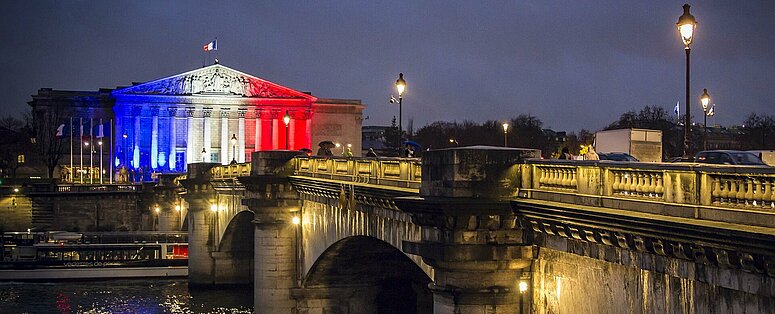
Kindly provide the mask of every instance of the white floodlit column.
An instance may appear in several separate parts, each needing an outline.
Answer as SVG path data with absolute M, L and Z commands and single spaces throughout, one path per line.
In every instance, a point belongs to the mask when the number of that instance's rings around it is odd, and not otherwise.
M 230 159 L 229 158 L 229 133 L 228 126 L 229 108 L 222 108 L 220 114 L 221 112 L 221 138 L 220 151 L 221 149 L 220 156 L 220 162 L 225 165 L 229 163 Z
M 245 163 L 245 118 L 246 110 L 243 109 L 238 111 L 238 121 L 237 140 L 238 138 L 237 147 L 237 156 L 236 161 L 240 163 Z
M 177 137 L 176 130 L 176 118 L 175 120 L 176 112 L 176 108 L 172 107 L 168 108 L 169 118 L 169 142 L 168 153 L 169 151 L 168 159 L 168 163 L 170 171 L 174 171 L 176 166 L 176 141 Z
M 139 165 L 140 154 L 139 147 L 141 127 L 140 122 L 141 112 L 141 108 L 134 108 L 133 113 L 134 117 L 133 148 L 133 167 L 138 169 Z
M 186 110 L 187 116 L 187 124 L 186 131 L 187 135 L 186 150 L 186 169 L 187 171 L 187 165 L 194 162 L 198 162 L 202 161 L 198 159 L 198 152 L 194 152 L 194 127 L 193 118 L 195 110 L 194 108 L 189 108 Z
M 204 162 L 211 162 L 212 145 L 211 144 L 211 108 L 207 108 L 203 110 L 203 147 L 207 152 L 204 158 Z
M 152 120 L 151 148 L 151 153 L 150 160 L 151 168 L 155 170 L 158 166 L 158 155 L 159 151 L 158 142 L 158 108 L 154 107 L 155 108 L 151 108 Z

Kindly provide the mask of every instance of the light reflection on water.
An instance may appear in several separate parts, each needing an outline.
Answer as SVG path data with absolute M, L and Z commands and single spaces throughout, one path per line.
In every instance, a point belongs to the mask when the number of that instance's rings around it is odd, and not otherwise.
M 77 282 L 36 283 L 0 283 L 0 313 L 86 313 L 91 314 L 106 313 L 252 313 L 252 288 L 235 288 L 211 290 L 189 290 L 186 280 L 144 280 L 87 281 Z

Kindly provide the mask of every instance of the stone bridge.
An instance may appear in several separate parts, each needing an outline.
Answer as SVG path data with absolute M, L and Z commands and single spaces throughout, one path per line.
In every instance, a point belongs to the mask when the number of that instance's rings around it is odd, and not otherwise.
M 189 281 L 191 285 L 253 284 L 255 312 L 280 313 L 673 313 L 769 313 L 775 306 L 775 172 L 772 168 L 581 161 L 538 160 L 538 151 L 489 147 L 468 147 L 426 152 L 423 160 L 392 158 L 330 158 L 299 156 L 293 151 L 255 152 L 251 164 L 191 164 L 187 176 L 179 180 L 183 187 L 189 233 Z

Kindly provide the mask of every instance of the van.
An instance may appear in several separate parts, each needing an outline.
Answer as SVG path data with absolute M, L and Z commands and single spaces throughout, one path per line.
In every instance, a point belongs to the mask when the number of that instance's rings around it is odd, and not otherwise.
M 775 150 L 751 150 L 747 152 L 752 153 L 758 157 L 766 164 L 770 166 L 775 166 Z

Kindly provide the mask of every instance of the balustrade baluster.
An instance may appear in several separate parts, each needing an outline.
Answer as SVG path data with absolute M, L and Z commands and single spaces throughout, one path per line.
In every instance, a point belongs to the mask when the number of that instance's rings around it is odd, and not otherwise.
M 622 194 L 629 194 L 629 192 L 631 188 L 632 176 L 628 173 L 623 173 L 624 182 L 622 188 Z
M 655 192 L 657 197 L 662 197 L 664 193 L 664 189 L 662 179 L 662 173 L 657 173 L 656 175 L 655 173 L 656 181 Z
M 644 178 L 643 173 L 638 172 L 637 174 L 636 172 L 637 183 L 635 187 L 636 196 L 637 195 L 642 195 L 643 193 L 644 181 L 643 176 Z
M 621 184 L 621 174 L 618 172 L 612 171 L 611 173 L 613 174 L 612 191 L 615 194 L 619 192 Z
M 575 189 L 577 188 L 577 173 L 576 168 L 570 168 L 571 176 L 570 188 Z
M 770 205 L 772 209 L 775 209 L 775 178 L 772 178 L 768 180 L 769 182 L 770 190 L 769 195 Z
M 721 183 L 719 178 L 714 176 L 715 177 L 711 177 L 712 185 L 712 190 L 711 195 L 712 197 L 711 202 L 714 203 L 720 202 L 719 197 L 720 199 L 721 191 Z
M 655 187 L 655 178 L 656 174 L 649 172 L 651 173 L 647 173 L 646 177 L 645 186 L 646 191 L 645 192 L 649 194 L 647 195 L 650 197 L 654 197 Z
M 763 197 L 763 181 L 755 178 L 752 179 L 753 185 L 753 206 L 764 206 Z
M 745 198 L 745 206 L 750 206 L 749 201 L 752 201 L 753 199 L 754 194 L 753 189 L 753 182 L 752 178 L 744 178 L 743 180 L 746 187 L 746 191 L 743 197 Z
M 745 186 L 744 181 L 740 179 L 735 179 L 735 183 L 737 187 L 737 192 L 735 195 L 736 201 L 739 205 L 743 205 L 745 202 Z
M 570 179 L 570 170 L 568 169 L 564 169 L 562 170 L 563 176 L 563 178 L 561 182 L 561 186 L 564 188 L 567 188 L 570 184 L 571 180 Z

